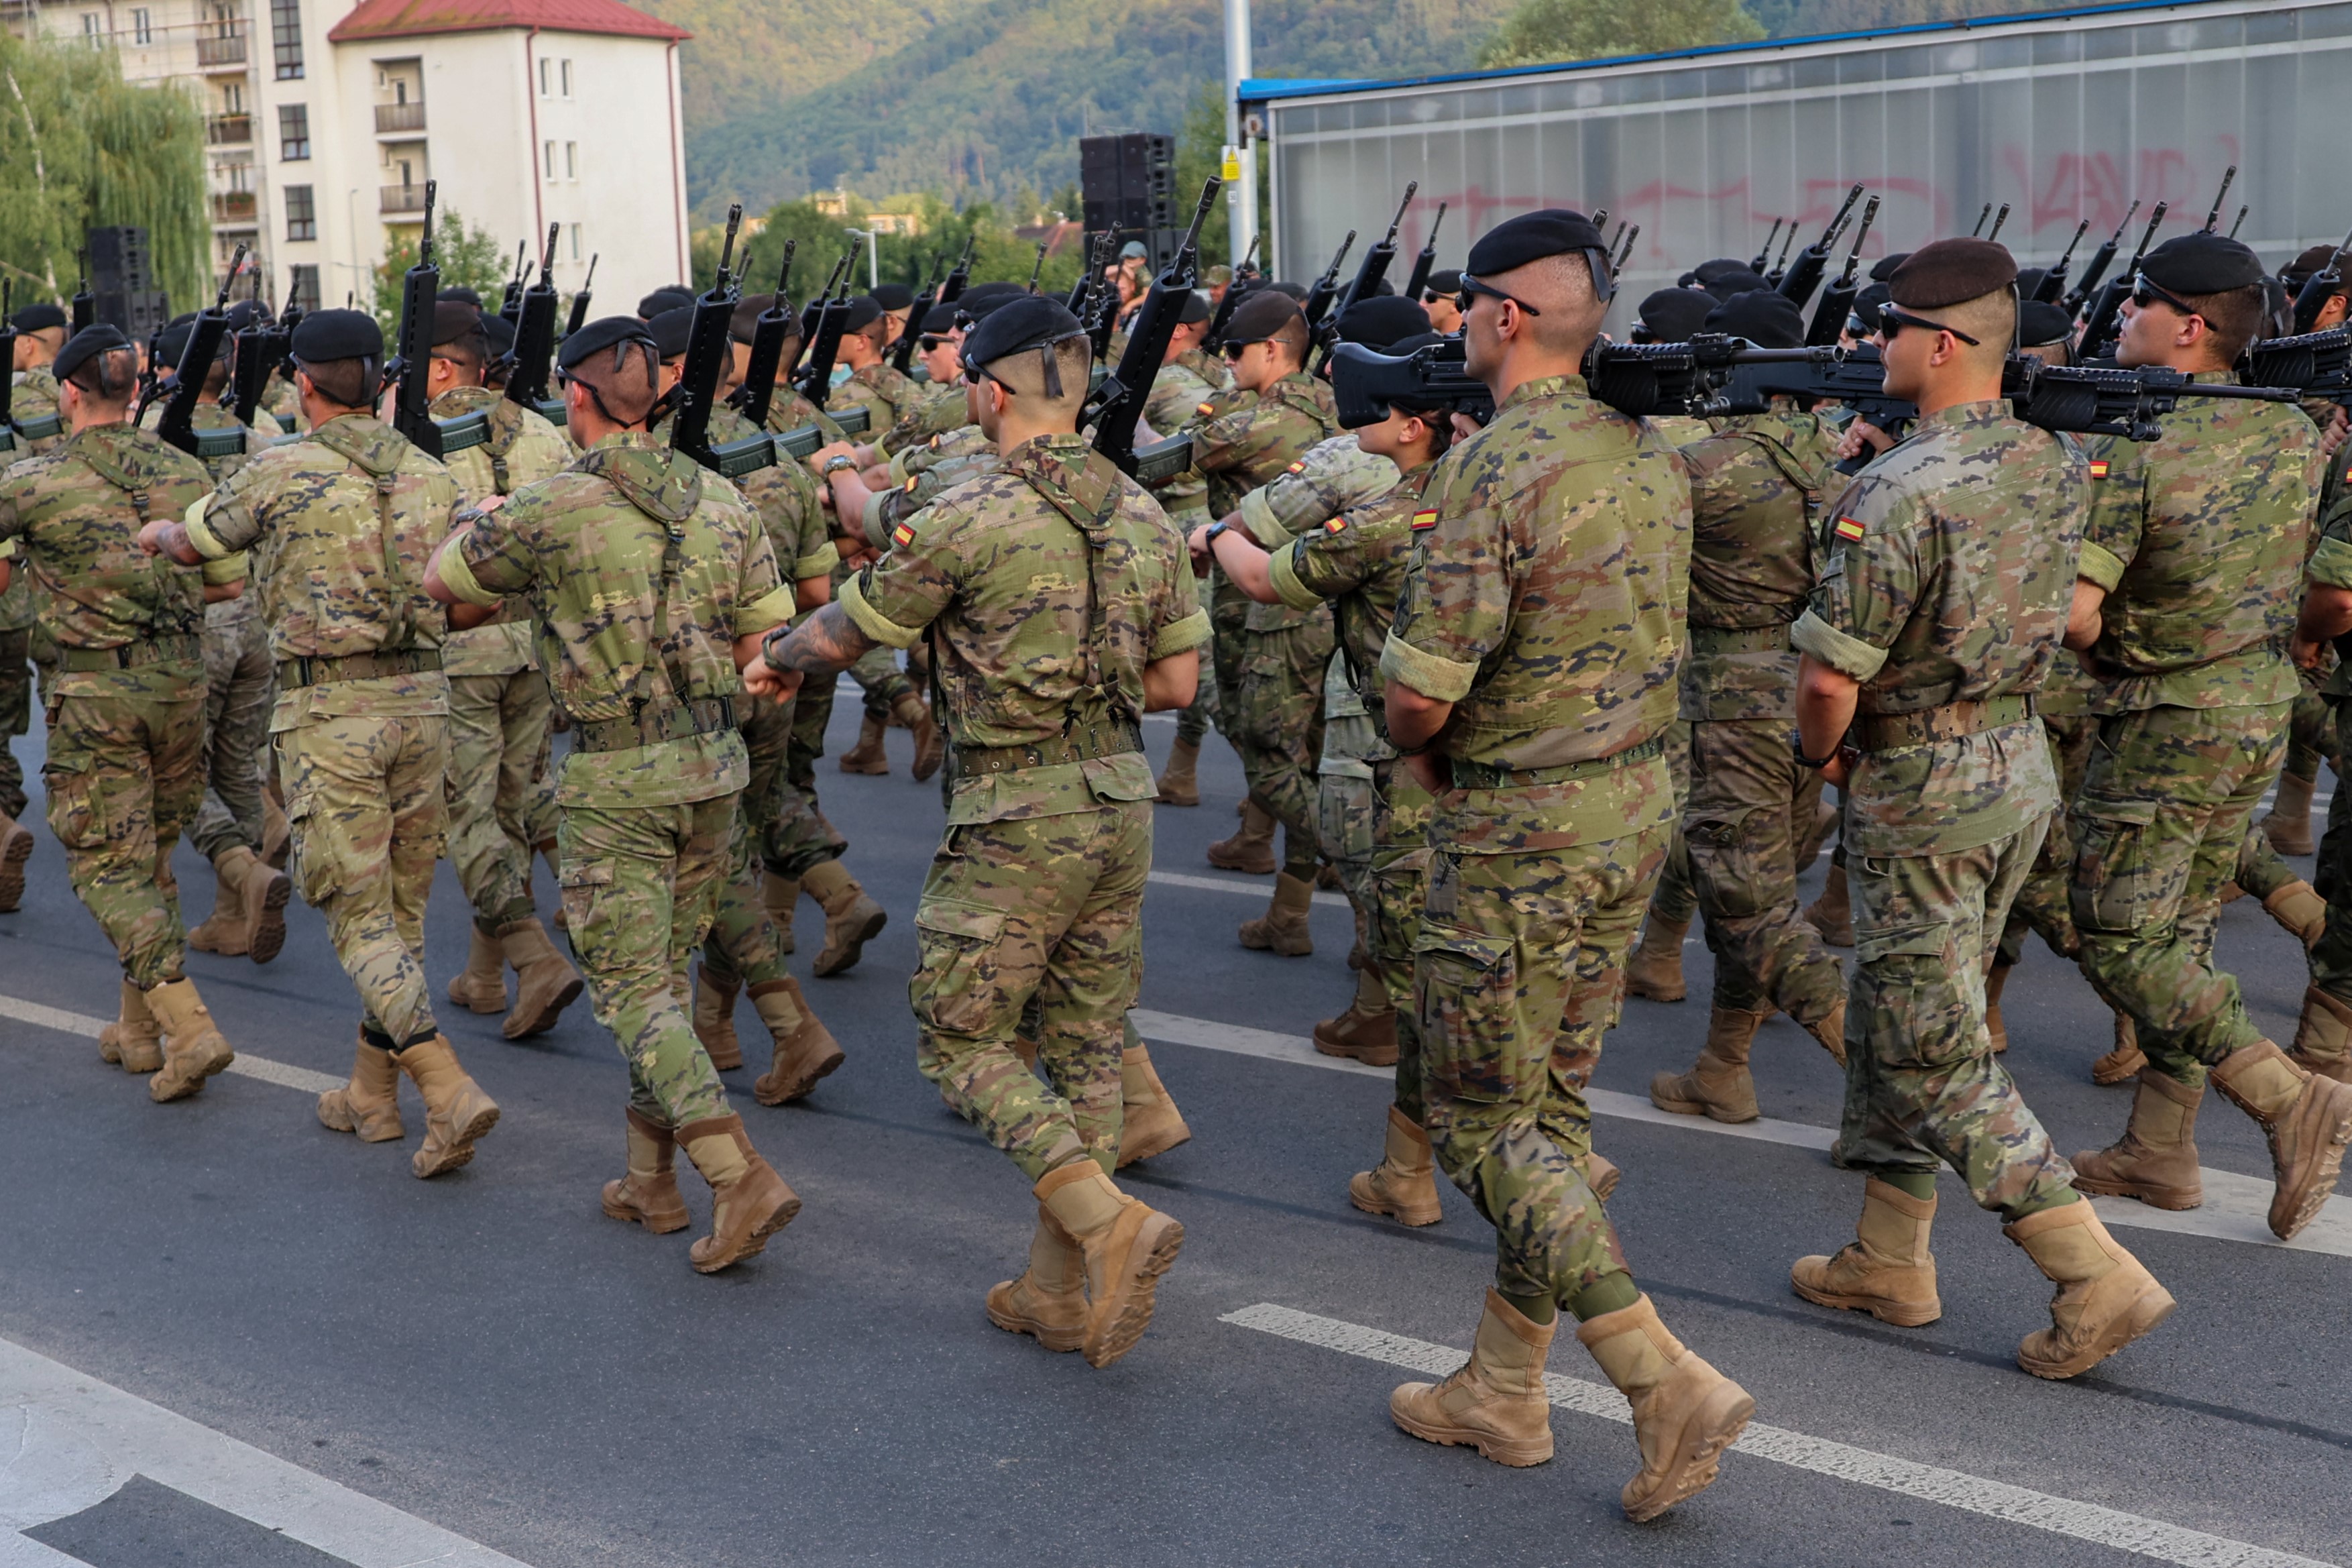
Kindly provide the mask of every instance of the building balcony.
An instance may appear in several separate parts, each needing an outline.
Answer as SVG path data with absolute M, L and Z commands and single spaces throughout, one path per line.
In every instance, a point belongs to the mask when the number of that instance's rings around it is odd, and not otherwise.
M 256 223 L 257 207 L 256 195 L 251 192 L 213 192 L 211 198 L 213 220 L 217 225 L 242 225 L 249 226 Z
M 244 66 L 247 58 L 247 39 L 241 35 L 228 37 L 205 37 L 197 38 L 197 55 L 199 67 L 206 69 Z
M 382 186 L 380 194 L 380 213 L 384 214 L 423 213 L 426 203 L 425 185 L 422 184 Z
M 374 125 L 378 134 L 418 132 L 425 129 L 425 104 L 420 101 L 403 103 L 383 104 L 374 105 Z
M 206 120 L 206 140 L 209 144 L 218 146 L 250 144 L 252 138 L 252 118 L 249 113 L 212 115 Z

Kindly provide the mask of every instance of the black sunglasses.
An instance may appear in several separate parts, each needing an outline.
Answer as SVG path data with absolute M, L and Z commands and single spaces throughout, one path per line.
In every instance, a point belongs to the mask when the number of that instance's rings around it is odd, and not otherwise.
M 1881 305 L 1879 314 L 1881 338 L 1891 342 L 1903 328 L 1915 327 L 1937 332 L 1948 332 L 1962 342 L 1971 346 L 1979 346 L 1979 340 L 1946 324 L 1909 314 L 1892 305 Z
M 2135 274 L 2130 300 L 2136 309 L 2146 310 L 2154 302 L 2161 301 L 2184 316 L 2200 316 L 2201 312 L 2177 296 L 2156 285 L 2141 274 Z
M 1221 353 L 1226 360 L 1237 362 L 1242 356 L 1246 348 L 1253 345 L 1248 342 L 1228 342 L 1222 345 Z
M 1540 316 L 1539 310 L 1513 296 L 1465 273 L 1460 279 L 1460 297 L 1465 303 L 1471 297 L 1482 295 L 1512 304 L 1529 316 Z
M 918 342 L 919 351 L 924 353 L 934 353 L 950 340 L 936 334 L 923 333 L 919 336 Z

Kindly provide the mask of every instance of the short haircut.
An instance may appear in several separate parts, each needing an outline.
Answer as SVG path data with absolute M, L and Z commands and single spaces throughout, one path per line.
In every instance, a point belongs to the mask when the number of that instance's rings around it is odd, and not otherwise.
M 1025 404 L 1032 414 L 1051 412 L 1076 416 L 1088 395 L 1092 363 L 1092 342 L 1082 335 L 1066 339 L 1055 345 L 1055 365 L 1063 393 L 1061 399 L 1049 401 L 1045 396 L 1044 363 L 1039 350 L 1025 349 L 985 363 L 981 369 L 992 379 L 1003 384 Z
M 2013 288 L 2004 287 L 1978 297 L 1933 310 L 1930 317 L 1979 340 L 1977 346 L 1959 344 L 1964 358 L 1981 366 L 1988 363 L 1997 365 L 2006 361 L 2017 331 L 2018 300 Z
M 566 372 L 570 379 L 586 384 L 604 416 L 625 426 L 644 422 L 657 398 L 660 363 L 653 345 L 642 340 L 625 340 L 605 350 L 593 353 Z
M 1286 347 L 1294 360 L 1303 364 L 1312 340 L 1310 330 L 1303 313 L 1294 313 L 1291 319 L 1266 341 L 1281 343 Z
M 341 407 L 365 408 L 373 405 L 380 385 L 381 363 L 373 356 L 319 362 L 297 361 L 301 371 L 309 376 L 318 394 Z
M 138 385 L 137 350 L 128 345 L 101 351 L 89 356 L 66 379 L 84 395 L 109 406 L 126 404 Z
M 2194 313 L 2204 318 L 2213 342 L 2213 351 L 2222 367 L 2233 365 L 2262 331 L 2267 312 L 2263 288 L 2259 283 L 2212 294 L 2179 296 Z
M 1430 454 L 1433 459 L 1444 456 L 1454 437 L 1450 408 L 1443 406 L 1421 407 L 1391 399 L 1391 407 L 1393 412 L 1422 419 L 1430 435 Z
M 1569 251 L 1537 258 L 1494 279 L 1481 279 L 1534 307 L 1540 314 L 1523 318 L 1535 344 L 1551 353 L 1582 353 L 1598 333 L 1606 308 L 1594 290 L 1591 265 L 1582 251 Z
M 478 374 L 488 360 L 487 337 L 478 326 L 445 342 L 433 346 L 430 352 L 431 357 L 448 360 Z

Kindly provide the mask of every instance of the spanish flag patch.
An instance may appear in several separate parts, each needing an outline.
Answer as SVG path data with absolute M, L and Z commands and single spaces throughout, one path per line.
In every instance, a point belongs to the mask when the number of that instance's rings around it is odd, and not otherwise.
M 2089 464 L 2089 475 L 2094 479 L 2105 479 L 2109 476 L 2110 463 L 2105 459 L 2094 459 Z
M 1196 414 L 1201 416 L 1209 416 L 1214 413 L 1214 404 L 1211 402 L 1202 402 L 1196 405 Z
M 895 528 L 892 534 L 893 542 L 900 548 L 910 544 L 916 536 L 915 531 L 908 524 L 901 523 Z
M 1849 516 L 1842 516 L 1836 521 L 1833 528 L 1833 534 L 1839 539 L 1847 542 L 1859 542 L 1864 536 L 1864 526 L 1860 521 Z
M 1336 534 L 1344 531 L 1348 525 L 1345 518 L 1336 516 L 1326 521 L 1323 526 L 1328 534 Z
M 1413 514 L 1411 524 L 1412 530 L 1416 531 L 1427 530 L 1435 526 L 1439 515 L 1435 508 L 1417 511 Z
M 1305 466 L 1303 460 L 1292 462 L 1286 471 L 1294 474 L 1302 472 Z

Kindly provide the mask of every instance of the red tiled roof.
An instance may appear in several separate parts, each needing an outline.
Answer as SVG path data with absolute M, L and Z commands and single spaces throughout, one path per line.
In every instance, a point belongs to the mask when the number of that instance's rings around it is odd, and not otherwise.
M 683 40 L 692 34 L 615 0 L 362 0 L 328 33 L 331 43 L 488 30 L 539 28 L 549 31 Z

